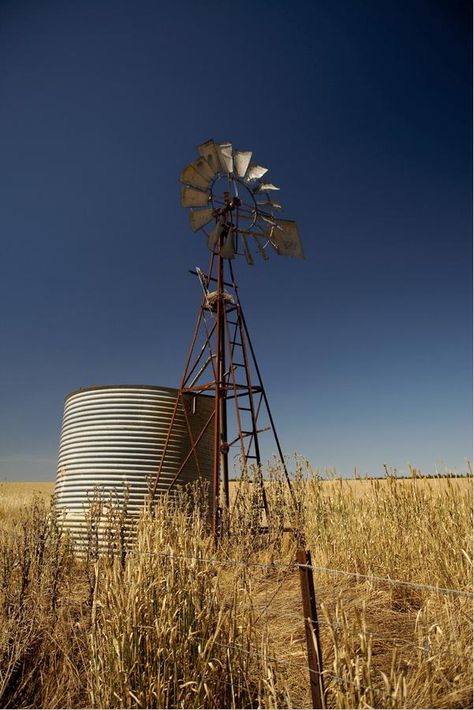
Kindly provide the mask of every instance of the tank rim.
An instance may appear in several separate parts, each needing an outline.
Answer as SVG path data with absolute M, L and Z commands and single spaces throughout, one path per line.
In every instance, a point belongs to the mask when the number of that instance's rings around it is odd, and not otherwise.
M 64 399 L 65 403 L 70 398 L 75 395 L 82 393 L 97 391 L 114 389 L 115 390 L 125 389 L 146 390 L 164 391 L 178 393 L 178 387 L 173 387 L 154 385 L 118 384 L 120 385 L 92 385 L 75 389 L 66 395 Z M 203 397 L 208 397 L 209 395 L 198 393 L 196 393 L 196 396 Z

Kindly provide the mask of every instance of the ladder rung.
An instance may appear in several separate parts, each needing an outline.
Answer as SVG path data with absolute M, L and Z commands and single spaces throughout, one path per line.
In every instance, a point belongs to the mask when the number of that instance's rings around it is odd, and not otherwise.
M 236 345 L 242 347 L 243 347 L 242 343 L 235 341 L 230 341 L 231 343 L 231 345 Z
M 238 407 L 239 410 L 244 411 L 252 411 L 250 407 Z
M 227 396 L 227 399 L 234 399 L 242 397 L 248 397 L 249 392 L 258 393 L 262 393 L 262 388 L 258 386 L 249 387 L 246 385 L 236 383 L 236 387 L 241 390 L 242 390 L 239 394 Z M 232 389 L 233 385 L 229 385 L 228 389 Z

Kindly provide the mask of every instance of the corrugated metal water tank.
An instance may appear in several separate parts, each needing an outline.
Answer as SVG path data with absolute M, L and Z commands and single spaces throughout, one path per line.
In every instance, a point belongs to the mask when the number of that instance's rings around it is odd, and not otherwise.
M 71 393 L 66 397 L 61 434 L 57 477 L 55 490 L 56 506 L 59 513 L 63 513 L 66 526 L 73 530 L 84 526 L 84 514 L 96 492 L 120 505 L 127 499 L 128 513 L 138 514 L 150 490 L 150 483 L 156 476 L 177 395 L 177 389 L 157 386 L 120 385 L 88 387 Z M 160 478 L 158 493 L 165 492 L 191 447 L 184 414 L 180 405 Z M 185 404 L 193 438 L 197 438 L 214 408 L 214 399 L 209 396 L 185 395 Z M 213 451 L 213 429 L 212 421 L 199 443 L 197 451 L 202 475 L 210 483 L 212 479 Z M 192 455 L 177 480 L 178 485 L 198 479 L 198 469 Z

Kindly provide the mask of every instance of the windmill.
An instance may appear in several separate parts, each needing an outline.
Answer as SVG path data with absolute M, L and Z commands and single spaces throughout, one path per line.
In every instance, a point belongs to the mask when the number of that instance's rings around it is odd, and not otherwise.
M 278 217 L 281 205 L 274 196 L 280 189 L 267 179 L 268 169 L 252 162 L 252 152 L 233 150 L 232 143 L 218 143 L 211 140 L 198 146 L 198 158 L 185 167 L 180 176 L 182 186 L 182 205 L 188 209 L 192 231 L 204 233 L 211 260 L 206 274 L 198 268 L 192 272 L 199 280 L 202 290 L 202 300 L 156 477 L 152 491 L 155 495 L 165 459 L 170 453 L 170 440 L 180 407 L 184 413 L 191 446 L 169 485 L 170 490 L 192 456 L 199 473 L 198 446 L 207 429 L 213 427 L 214 434 L 212 492 L 212 522 L 214 538 L 218 538 L 223 507 L 229 511 L 229 466 L 237 457 L 239 466 L 248 473 L 251 467 L 261 491 L 262 510 L 268 510 L 261 469 L 261 450 L 259 436 L 267 430 L 272 433 L 290 492 L 291 483 L 241 304 L 232 262 L 242 255 L 251 267 L 256 256 L 268 261 L 270 251 L 282 256 L 304 258 L 296 222 Z M 190 395 L 213 394 L 214 407 L 201 432 L 193 437 L 184 398 Z

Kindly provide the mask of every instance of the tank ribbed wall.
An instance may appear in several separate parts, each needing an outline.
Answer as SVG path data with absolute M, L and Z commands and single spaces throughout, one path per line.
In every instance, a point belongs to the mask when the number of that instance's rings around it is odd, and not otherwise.
M 95 491 L 99 491 L 105 497 L 109 497 L 120 505 L 127 496 L 129 513 L 137 515 L 149 492 L 151 481 L 155 480 L 177 395 L 177 390 L 159 386 L 103 386 L 86 388 L 72 393 L 66 397 L 61 435 L 56 486 L 56 505 L 59 512 L 66 512 L 66 521 L 81 518 Z M 159 494 L 166 491 L 191 447 L 184 414 L 180 405 L 157 489 Z M 185 404 L 193 437 L 197 437 L 214 409 L 213 397 L 185 395 Z M 213 459 L 213 428 L 212 421 L 198 445 L 199 464 L 204 479 L 211 482 Z M 177 480 L 177 484 L 183 484 L 199 478 L 194 456 L 192 455 Z

